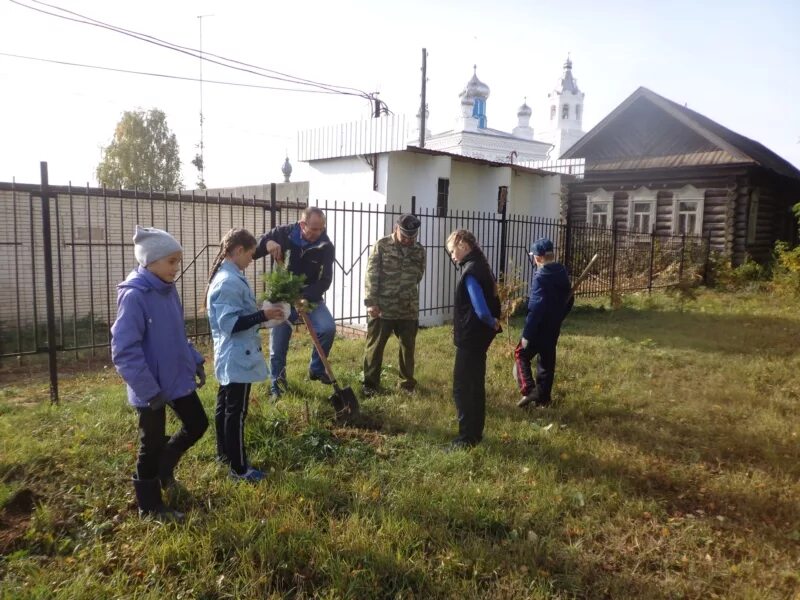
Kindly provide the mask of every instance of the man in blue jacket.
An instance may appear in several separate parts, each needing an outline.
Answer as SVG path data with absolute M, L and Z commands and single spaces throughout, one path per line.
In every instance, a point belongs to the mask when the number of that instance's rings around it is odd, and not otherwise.
M 322 297 L 332 283 L 334 247 L 326 232 L 326 221 L 324 212 L 316 207 L 308 207 L 303 211 L 300 221 L 294 224 L 279 226 L 262 236 L 253 259 L 269 256 L 281 263 L 288 252 L 287 269 L 292 273 L 306 276 L 306 285 L 302 292 L 303 300 L 317 306 L 307 314 L 326 354 L 330 353 L 336 330 L 335 322 Z M 293 329 L 292 324 L 299 316 L 293 306 L 289 321 L 272 329 L 270 336 L 270 363 L 272 378 L 271 395 L 276 398 L 286 389 L 286 358 Z M 309 378 L 328 385 L 332 383 L 315 348 L 309 366 Z
M 569 277 L 566 268 L 555 260 L 553 242 L 546 238 L 541 238 L 531 245 L 529 254 L 535 262 L 536 270 L 532 281 L 529 295 L 528 312 L 521 340 L 515 350 L 514 375 L 523 398 L 516 405 L 522 409 L 532 403 L 539 408 L 550 404 L 556 361 L 556 348 L 562 322 L 571 309 L 574 301 Z M 536 380 L 534 380 L 530 362 L 538 355 Z

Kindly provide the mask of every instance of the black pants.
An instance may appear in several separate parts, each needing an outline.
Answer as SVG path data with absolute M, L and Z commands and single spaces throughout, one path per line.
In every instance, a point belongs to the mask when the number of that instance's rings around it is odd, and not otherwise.
M 455 441 L 473 445 L 481 442 L 485 421 L 485 407 L 486 401 L 485 382 L 487 350 L 483 349 L 472 349 L 457 347 L 456 351 L 453 375 L 453 396 L 456 407 L 459 427 L 459 434 Z
M 418 319 L 386 319 L 381 317 L 368 320 L 368 325 L 363 369 L 364 375 L 363 384 L 374 389 L 379 389 L 384 350 L 387 342 L 393 333 L 399 340 L 399 359 L 400 387 L 413 391 L 417 383 L 414 377 L 415 367 L 415 342 L 418 329 Z
M 245 449 L 244 432 L 244 423 L 247 415 L 251 383 L 230 383 L 226 385 L 221 385 L 218 391 L 215 415 L 215 420 L 217 443 L 217 454 L 219 459 L 230 464 L 232 470 L 239 474 L 243 474 L 247 471 L 248 463 Z
M 197 393 L 193 392 L 189 395 L 173 400 L 172 405 L 173 410 L 181 422 L 182 428 L 168 439 L 165 434 L 166 420 L 166 409 L 137 408 L 140 446 L 137 461 L 137 478 L 141 480 L 170 477 L 181 456 L 202 437 L 208 426 L 208 420 Z
M 538 388 L 539 399 L 543 402 L 550 402 L 556 364 L 556 349 L 558 337 L 554 339 L 546 340 L 530 340 L 526 349 L 522 347 L 520 342 L 515 349 L 515 361 L 520 383 L 520 391 L 524 397 L 532 392 L 534 388 Z M 535 381 L 532 373 L 531 362 L 538 355 Z

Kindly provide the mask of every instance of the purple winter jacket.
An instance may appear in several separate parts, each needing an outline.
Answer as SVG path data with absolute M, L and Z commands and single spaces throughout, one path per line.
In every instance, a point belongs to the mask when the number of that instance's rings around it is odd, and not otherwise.
M 195 372 L 204 359 L 187 339 L 182 306 L 174 284 L 165 282 L 143 267 L 137 267 L 118 287 L 118 315 L 111 329 L 112 361 L 127 385 L 129 403 L 135 407 L 148 407 L 148 401 L 161 391 L 169 401 L 188 395 L 196 389 Z

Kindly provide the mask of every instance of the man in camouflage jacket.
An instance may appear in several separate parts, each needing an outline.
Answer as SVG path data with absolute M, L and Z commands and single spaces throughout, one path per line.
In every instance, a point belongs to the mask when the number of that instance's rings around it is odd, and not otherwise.
M 426 260 L 425 248 L 416 240 L 421 223 L 415 215 L 406 214 L 399 217 L 392 234 L 377 241 L 374 246 L 368 262 L 365 286 L 365 304 L 369 316 L 363 372 L 364 372 L 363 391 L 366 396 L 375 394 L 380 388 L 380 376 L 385 345 L 392 333 L 399 338 L 399 355 L 400 387 L 409 392 L 415 389 L 414 368 L 415 341 L 418 328 L 419 296 L 419 283 L 424 275 Z

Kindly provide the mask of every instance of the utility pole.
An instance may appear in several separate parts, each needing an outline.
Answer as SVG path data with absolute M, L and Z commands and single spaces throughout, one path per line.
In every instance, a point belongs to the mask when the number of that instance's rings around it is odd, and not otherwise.
M 374 103 L 373 118 L 380 118 L 380 101 L 377 96 L 378 96 L 379 92 L 374 92 L 371 96 Z
M 426 66 L 427 52 L 424 47 L 422 50 L 422 65 L 421 70 L 422 74 L 421 91 L 420 125 L 420 133 L 419 144 L 420 148 L 425 148 L 426 115 L 427 110 L 426 101 L 426 85 L 427 81 Z
M 199 53 L 200 57 L 199 72 L 200 110 L 200 132 L 199 153 L 193 162 L 198 169 L 199 173 L 199 184 L 202 189 L 205 189 L 204 170 L 204 124 L 203 101 L 203 45 L 202 22 L 203 18 L 215 16 L 211 14 L 197 16 L 199 24 Z

